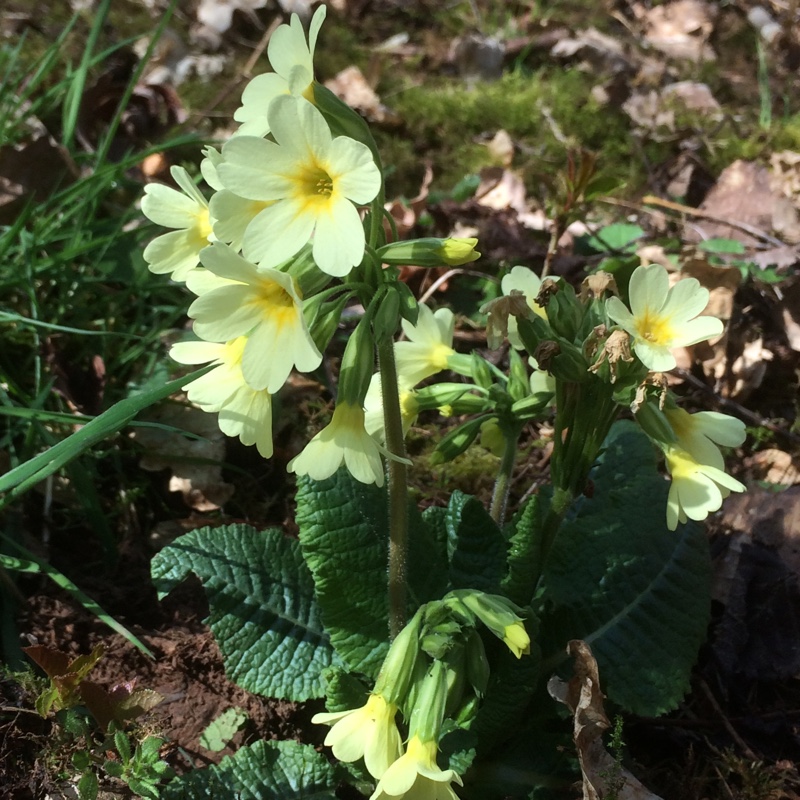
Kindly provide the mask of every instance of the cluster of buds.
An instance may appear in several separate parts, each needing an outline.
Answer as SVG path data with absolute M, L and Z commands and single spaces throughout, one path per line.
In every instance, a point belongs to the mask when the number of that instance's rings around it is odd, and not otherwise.
M 370 800 L 405 799 L 458 800 L 451 784 L 462 784 L 461 778 L 454 769 L 441 769 L 436 761 L 445 720 L 451 719 L 457 727 L 470 723 L 488 684 L 489 668 L 483 642 L 477 629 L 478 622 L 504 642 L 517 658 L 530 652 L 530 639 L 525 627 L 521 610 L 505 598 L 473 590 L 457 590 L 422 607 L 391 644 L 373 689 L 363 706 L 345 711 L 316 714 L 311 721 L 332 726 L 324 741 L 340 761 L 353 762 L 363 758 L 365 766 L 378 783 Z M 398 727 L 398 711 L 407 724 L 405 741 Z
M 462 264 L 478 258 L 475 239 L 430 239 L 386 243 L 383 225 L 383 178 L 378 154 L 368 128 L 356 113 L 314 80 L 313 56 L 326 9 L 320 5 L 311 21 L 307 39 L 297 15 L 273 32 L 267 53 L 274 72 L 257 76 L 246 87 L 234 118 L 241 125 L 221 149 L 205 148 L 199 170 L 212 195 L 207 199 L 182 166 L 171 167 L 177 189 L 158 183 L 146 187 L 141 210 L 151 221 L 173 230 L 152 240 L 143 253 L 150 270 L 184 284 L 197 297 L 188 309 L 197 340 L 177 343 L 169 354 L 181 364 L 211 364 L 214 368 L 185 387 L 190 401 L 206 411 L 218 414 L 221 431 L 257 448 L 266 459 L 272 455 L 272 398 L 293 371 L 316 371 L 348 302 L 360 302 L 366 311 L 344 352 L 334 418 L 291 463 L 288 470 L 318 479 L 329 477 L 343 464 L 359 482 L 383 484 L 383 450 L 376 426 L 366 427 L 365 412 L 377 341 L 392 339 L 402 317 L 411 341 L 428 341 L 428 314 L 418 323 L 417 301 L 397 278 L 399 264 L 438 266 Z M 400 377 L 409 387 L 443 366 L 450 350 L 443 344 L 423 365 L 417 363 Z

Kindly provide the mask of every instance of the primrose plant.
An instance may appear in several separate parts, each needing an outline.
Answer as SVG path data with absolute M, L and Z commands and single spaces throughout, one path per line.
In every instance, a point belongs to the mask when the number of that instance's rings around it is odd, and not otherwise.
M 192 570 L 206 586 L 211 624 L 232 679 L 251 691 L 295 701 L 326 696 L 328 711 L 314 715 L 336 762 L 296 742 L 255 743 L 218 765 L 170 783 L 165 796 L 181 797 L 190 789 L 223 798 L 257 782 L 263 797 L 331 797 L 343 778 L 374 800 L 526 797 L 575 778 L 560 737 L 569 734 L 546 690 L 547 678 L 567 667 L 566 643 L 579 638 L 592 647 L 610 701 L 637 714 L 656 715 L 674 708 L 684 694 L 708 618 L 710 565 L 701 521 L 742 485 L 724 471 L 722 448 L 742 444 L 745 429 L 740 421 L 714 412 L 686 413 L 669 390 L 663 373 L 676 366 L 671 349 L 719 336 L 720 320 L 700 315 L 709 295 L 692 277 L 671 285 L 664 267 L 639 265 L 625 287 L 603 272 L 589 277 L 578 290 L 517 265 L 501 280 L 502 295 L 485 306 L 489 348 L 509 345 L 506 371 L 478 352 L 458 353 L 453 346 L 454 314 L 418 303 L 399 277 L 401 266 L 433 267 L 461 265 L 478 259 L 475 239 L 398 240 L 384 208 L 383 172 L 376 145 L 363 119 L 313 79 L 313 55 L 326 9 L 320 7 L 311 22 L 308 40 L 297 17 L 274 32 L 267 51 L 273 70 L 249 83 L 234 117 L 242 125 L 221 149 L 205 148 L 200 168 L 210 196 L 199 190 L 185 168 L 171 168 L 178 189 L 151 183 L 141 205 L 147 218 L 172 230 L 154 239 L 144 251 L 150 269 L 183 284 L 196 297 L 189 308 L 196 340 L 175 343 L 170 354 L 180 364 L 207 365 L 207 373 L 186 383 L 187 400 L 218 417 L 221 430 L 271 458 L 273 398 L 294 371 L 317 371 L 348 307 L 364 309 L 344 347 L 332 420 L 287 465 L 297 476 L 297 538 L 240 524 L 191 531 L 154 558 L 152 576 L 162 596 Z M 428 462 L 440 465 L 465 452 L 477 438 L 500 457 L 489 510 L 475 498 L 454 490 L 446 508 L 430 507 L 423 514 L 409 501 L 406 433 L 422 411 L 450 418 Z M 528 424 L 552 419 L 551 486 L 542 486 L 507 520 L 508 495 Z M 660 450 L 672 479 L 668 486 L 656 468 Z

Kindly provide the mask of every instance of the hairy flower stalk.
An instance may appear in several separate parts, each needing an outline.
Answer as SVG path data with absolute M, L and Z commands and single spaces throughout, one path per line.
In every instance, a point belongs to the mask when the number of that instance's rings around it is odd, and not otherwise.
M 393 341 L 387 340 L 378 344 L 378 358 L 384 414 L 385 445 L 392 458 L 388 459 L 389 523 L 388 585 L 389 613 L 389 631 L 392 638 L 396 637 L 404 625 L 407 597 L 408 501 L 408 471 L 406 459 L 403 424 Z

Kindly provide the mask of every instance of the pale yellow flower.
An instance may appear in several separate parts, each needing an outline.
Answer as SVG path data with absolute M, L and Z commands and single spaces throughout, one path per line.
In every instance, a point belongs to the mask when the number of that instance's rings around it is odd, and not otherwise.
M 316 724 L 329 724 L 333 726 L 326 736 L 324 744 L 332 748 L 335 757 L 344 762 L 353 762 L 363 757 L 367 769 L 374 778 L 381 778 L 392 763 L 402 755 L 401 737 L 395 722 L 395 718 L 398 708 L 379 694 L 371 694 L 366 704 L 360 708 L 339 712 L 315 714 L 311 721 Z
M 504 295 L 510 295 L 513 289 L 522 292 L 529 308 L 540 317 L 547 319 L 546 310 L 535 302 L 541 288 L 541 279 L 529 268 L 521 266 L 516 266 L 501 280 L 501 289 Z M 507 337 L 510 344 L 517 349 L 525 349 L 519 336 L 517 321 L 515 316 L 509 314 L 508 319 Z
M 223 284 L 200 295 L 189 308 L 189 316 L 195 320 L 194 329 L 198 336 L 208 341 L 225 342 L 240 336 L 248 335 L 241 366 L 246 382 L 256 390 L 265 389 L 273 394 L 283 385 L 293 368 L 305 373 L 318 367 L 322 358 L 310 335 L 303 316 L 301 300 L 291 275 L 275 270 L 259 270 L 222 243 L 216 243 L 201 253 L 202 264 L 222 280 Z
M 382 443 L 385 442 L 384 423 L 384 413 L 380 375 L 378 372 L 372 376 L 364 401 L 365 421 L 365 427 L 368 433 Z M 401 383 L 399 387 L 399 397 L 403 431 L 406 435 L 411 426 L 418 416 L 419 409 L 414 390 Z
M 270 132 L 270 124 L 267 114 L 271 101 L 282 95 L 290 94 L 312 100 L 314 74 L 313 59 L 318 34 L 326 14 L 326 7 L 322 4 L 311 19 L 307 42 L 299 17 L 293 14 L 289 25 L 281 25 L 273 33 L 268 44 L 267 55 L 274 72 L 259 75 L 249 82 L 242 95 L 242 104 L 234 113 L 234 120 L 243 123 L 235 135 L 263 136 Z
M 315 480 L 323 480 L 331 476 L 344 464 L 353 477 L 361 483 L 383 485 L 384 473 L 379 446 L 375 440 L 365 429 L 365 417 L 363 409 L 359 406 L 340 401 L 336 406 L 331 422 L 308 443 L 302 452 L 291 461 L 287 468 L 289 472 L 306 475 Z
M 679 447 L 689 453 L 696 461 L 723 469 L 723 458 L 718 446 L 737 447 L 743 443 L 746 437 L 745 425 L 741 420 L 718 412 L 707 411 L 691 414 L 678 407 L 663 410 L 677 438 Z
M 178 166 L 173 166 L 170 173 L 183 192 L 161 184 L 150 184 L 145 187 L 145 194 L 142 200 L 142 211 L 147 218 L 161 226 L 176 229 L 152 240 L 145 249 L 143 255 L 150 271 L 159 274 L 171 273 L 173 280 L 183 281 L 187 273 L 199 264 L 199 254 L 213 239 L 208 203 L 192 181 L 186 170 Z
M 191 342 L 178 343 L 171 348 L 170 356 L 181 364 L 201 364 L 214 361 L 220 365 L 205 375 L 187 384 L 184 388 L 190 401 L 206 412 L 217 412 L 220 430 L 228 436 L 238 436 L 244 445 L 256 444 L 259 453 L 267 459 L 273 454 L 271 394 L 266 391 L 253 389 L 245 382 L 241 367 L 241 362 L 246 343 L 246 337 L 240 337 L 227 343 Z
M 618 297 L 610 297 L 605 303 L 608 316 L 620 325 L 633 339 L 634 352 L 645 366 L 656 372 L 669 371 L 677 365 L 671 350 L 676 347 L 692 345 L 722 334 L 723 324 L 718 318 L 707 316 L 697 317 L 708 303 L 709 293 L 695 278 L 682 279 L 670 289 L 667 270 L 661 265 L 638 266 L 632 274 L 629 285 L 630 311 Z
M 399 380 L 405 386 L 411 387 L 448 367 L 448 358 L 456 353 L 452 346 L 455 319 L 452 310 L 441 308 L 434 312 L 420 302 L 418 319 L 415 326 L 403 319 L 402 327 L 409 341 L 395 343 L 395 355 Z
M 745 486 L 718 467 L 698 462 L 691 454 L 675 445 L 668 445 L 665 449 L 666 462 L 672 478 L 667 505 L 667 525 L 670 530 L 675 530 L 679 522 L 683 523 L 688 519 L 703 520 L 711 513 L 720 509 L 723 499 L 732 491 L 746 491 Z
M 407 800 L 459 800 L 450 784 L 454 782 L 461 785 L 463 781 L 453 769 L 441 770 L 436 763 L 437 742 L 433 741 L 424 741 L 413 735 L 408 743 L 407 752 L 394 762 L 382 776 L 370 800 L 388 800 L 401 797 Z
M 311 104 L 288 96 L 280 96 L 269 105 L 269 118 L 275 142 L 249 136 L 235 136 L 222 148 L 223 161 L 216 167 L 223 185 L 235 195 L 266 205 L 247 225 L 242 242 L 243 256 L 262 267 L 274 267 L 292 257 L 313 237 L 312 256 L 322 272 L 342 277 L 362 261 L 365 248 L 365 234 L 357 206 L 367 204 L 374 199 L 380 188 L 381 177 L 368 146 L 344 136 L 333 137 L 323 115 Z

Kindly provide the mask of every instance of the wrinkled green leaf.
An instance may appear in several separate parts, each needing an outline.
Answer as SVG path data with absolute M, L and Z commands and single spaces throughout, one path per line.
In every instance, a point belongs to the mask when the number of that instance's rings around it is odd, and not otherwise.
M 605 443 L 605 451 L 593 473 L 594 497 L 583 501 L 575 517 L 563 524 L 543 573 L 544 600 L 553 607 L 543 619 L 542 645 L 550 668 L 564 659 L 561 652 L 569 639 L 584 639 L 591 647 L 600 669 L 603 692 L 626 710 L 646 716 L 656 716 L 675 708 L 689 687 L 690 671 L 705 635 L 710 611 L 710 561 L 706 536 L 698 524 L 683 525 L 673 533 L 666 528 L 666 499 L 669 484 L 656 472 L 655 451 L 644 433 L 631 422 L 617 422 Z
M 333 768 L 324 757 L 310 746 L 288 741 L 259 742 L 241 749 L 234 755 L 223 759 L 221 763 L 201 770 L 194 770 L 168 784 L 161 792 L 162 800 L 285 800 L 336 800 L 335 791 L 337 783 Z
M 385 489 L 359 483 L 343 468 L 324 482 L 301 477 L 298 481 L 296 521 L 299 527 L 302 551 L 313 576 L 321 615 L 334 647 L 350 669 L 375 678 L 388 648 L 387 564 L 388 558 L 388 509 Z M 443 548 L 436 545 L 434 531 L 423 522 L 416 508 L 409 507 L 409 557 L 408 562 L 409 616 L 425 601 L 443 596 L 447 578 Z
M 299 544 L 276 529 L 260 531 L 246 525 L 237 524 L 214 528 L 202 528 L 181 537 L 156 555 L 151 566 L 153 580 L 160 597 L 164 596 L 191 572 L 195 573 L 204 585 L 210 608 L 209 624 L 222 653 L 228 675 L 239 685 L 252 692 L 298 701 L 323 695 L 321 671 L 333 662 L 334 655 L 318 613 L 311 576 L 301 556 Z
M 446 513 L 447 546 L 450 563 L 450 582 L 453 588 L 470 588 L 496 594 L 501 593 L 501 584 L 506 572 L 507 541 L 480 501 L 459 491 L 455 491 L 451 497 Z

